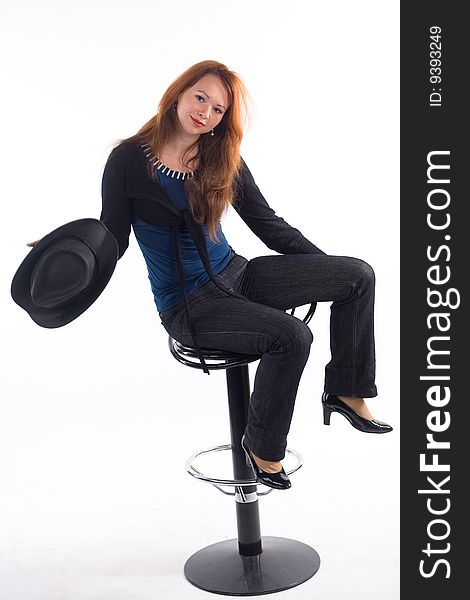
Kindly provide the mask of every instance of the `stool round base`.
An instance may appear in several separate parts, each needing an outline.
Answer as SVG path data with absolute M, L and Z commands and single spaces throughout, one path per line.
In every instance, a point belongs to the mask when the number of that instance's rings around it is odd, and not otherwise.
M 190 557 L 185 564 L 184 573 L 189 582 L 201 589 L 218 594 L 241 596 L 268 594 L 292 588 L 308 580 L 318 571 L 320 564 L 320 557 L 314 549 L 302 542 L 279 537 L 268 536 L 262 538 L 263 551 L 260 555 L 252 557 L 240 556 L 237 538 L 216 543 L 200 550 Z

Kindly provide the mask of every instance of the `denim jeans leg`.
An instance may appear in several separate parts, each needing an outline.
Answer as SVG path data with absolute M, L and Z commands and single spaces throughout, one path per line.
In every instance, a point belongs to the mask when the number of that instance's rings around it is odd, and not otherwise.
M 197 291 L 189 300 L 189 310 L 200 347 L 232 351 L 261 356 L 255 375 L 246 431 L 245 431 L 249 446 L 255 454 L 266 460 L 279 461 L 284 457 L 287 440 L 300 378 L 308 358 L 313 337 L 308 326 L 299 319 L 274 308 L 250 301 L 242 296 L 236 298 L 225 293 L 210 282 Z M 161 313 L 162 322 L 170 335 L 183 344 L 192 345 L 192 339 L 188 329 L 183 306 Z M 217 278 L 234 291 L 242 285 L 244 268 L 238 269 L 235 262 Z
M 276 255 L 260 257 L 251 260 L 247 266 L 241 293 L 251 300 L 284 310 L 314 302 L 331 301 L 330 339 L 331 359 L 325 370 L 325 391 L 334 394 L 361 397 L 372 397 L 377 395 L 375 380 L 374 301 L 375 277 L 372 267 L 358 258 L 317 254 L 303 255 Z
M 375 278 L 372 268 L 366 263 L 360 263 L 360 267 L 354 287 L 353 293 L 345 300 L 333 302 L 331 306 L 330 335 L 331 359 L 325 368 L 325 391 L 337 395 L 353 396 L 364 398 L 376 396 L 375 373 L 376 362 L 375 357 L 374 317 Z

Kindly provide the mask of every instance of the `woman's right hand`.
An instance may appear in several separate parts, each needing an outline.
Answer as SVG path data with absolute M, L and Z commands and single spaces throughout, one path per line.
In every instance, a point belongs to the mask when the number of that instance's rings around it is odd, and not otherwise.
M 34 247 L 40 240 L 41 239 L 31 242 L 27 243 L 26 245 L 32 247 Z

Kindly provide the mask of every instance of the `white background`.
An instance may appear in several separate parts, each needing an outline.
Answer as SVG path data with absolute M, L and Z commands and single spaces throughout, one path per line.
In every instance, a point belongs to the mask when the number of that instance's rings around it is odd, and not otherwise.
M 288 445 L 302 452 L 306 465 L 292 477 L 293 489 L 260 499 L 262 533 L 302 540 L 317 549 L 323 562 L 316 577 L 278 597 L 360 600 L 397 599 L 399 574 L 399 427 L 399 304 L 398 2 L 301 1 L 167 2 L 144 0 L 2 1 L 0 26 L 2 167 L 1 304 L 0 504 L 0 597 L 10 600 L 134 600 L 212 597 L 185 581 L 182 565 L 198 548 L 236 536 L 234 501 L 184 473 L 185 458 L 197 450 L 230 441 L 224 372 L 204 373 L 184 367 L 169 354 L 166 335 L 155 308 L 143 259 L 134 238 L 103 294 L 82 316 L 63 328 L 50 330 L 38 326 L 10 299 L 11 278 L 29 250 L 25 244 L 74 219 L 99 216 L 102 169 L 114 141 L 132 134 L 156 112 L 158 100 L 170 82 L 191 64 L 208 58 L 219 60 L 241 75 L 252 96 L 252 121 L 241 151 L 267 200 L 280 216 L 329 254 L 355 256 L 370 262 L 376 273 L 376 336 L 378 397 L 368 402 L 374 415 L 395 425 L 395 432 L 381 437 L 357 432 L 340 415 L 333 415 L 331 427 L 323 427 L 320 401 L 324 368 L 329 359 L 329 304 L 320 305 L 310 325 L 315 338 L 299 389 Z M 233 249 L 248 258 L 271 253 L 232 210 L 223 221 L 224 232 Z M 258 362 L 249 366 L 252 382 Z

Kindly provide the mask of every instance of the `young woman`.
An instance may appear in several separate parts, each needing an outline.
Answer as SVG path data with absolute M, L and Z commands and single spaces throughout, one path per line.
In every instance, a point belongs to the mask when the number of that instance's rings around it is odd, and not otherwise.
M 331 361 L 326 365 L 323 401 L 324 421 L 327 425 L 332 411 L 340 412 L 361 432 L 386 433 L 393 428 L 373 418 L 363 398 L 376 397 L 374 335 L 374 271 L 362 259 L 327 255 L 281 218 L 267 204 L 240 154 L 247 93 L 238 75 L 217 61 L 204 61 L 190 67 L 172 83 L 162 97 L 156 115 L 133 136 L 120 142 L 111 152 L 103 173 L 101 220 L 115 236 L 119 245 L 119 258 L 126 252 L 131 225 L 147 265 L 150 282 L 163 327 L 175 340 L 196 348 L 205 373 L 209 373 L 200 348 L 211 348 L 260 356 L 251 399 L 248 423 L 242 443 L 259 482 L 283 490 L 291 486 L 282 466 L 297 391 L 313 338 L 307 323 L 284 311 L 293 307 L 331 301 Z M 222 232 L 220 218 L 231 204 L 245 223 L 276 254 L 248 260 L 232 248 Z

